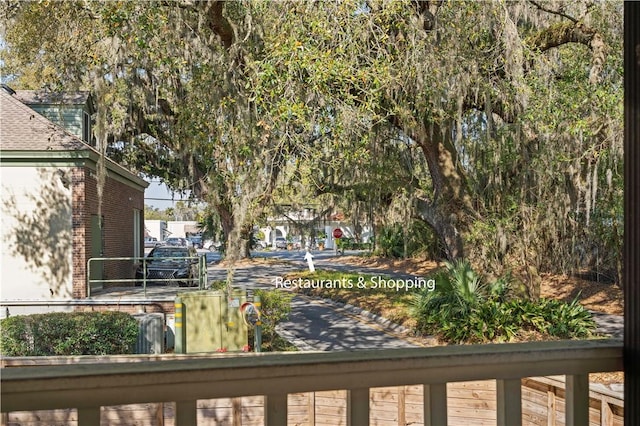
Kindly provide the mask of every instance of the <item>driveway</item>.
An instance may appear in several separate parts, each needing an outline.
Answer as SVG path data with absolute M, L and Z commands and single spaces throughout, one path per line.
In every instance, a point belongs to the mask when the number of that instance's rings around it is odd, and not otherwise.
M 278 326 L 278 333 L 302 350 L 329 351 L 398 348 L 418 347 L 423 345 L 406 335 L 407 331 L 384 320 L 353 307 L 346 306 L 301 295 L 295 295 L 292 301 L 292 309 L 289 319 Z M 304 251 L 266 251 L 255 254 L 255 261 L 250 264 L 245 262 L 235 267 L 232 273 L 234 286 L 248 290 L 274 288 L 277 281 L 289 272 L 308 268 L 308 263 Z M 347 267 L 336 262 L 331 252 L 314 252 L 318 265 L 325 269 L 333 265 L 337 267 Z M 230 271 L 218 263 L 209 267 L 209 280 L 225 280 Z M 270 259 L 265 261 L 259 258 Z

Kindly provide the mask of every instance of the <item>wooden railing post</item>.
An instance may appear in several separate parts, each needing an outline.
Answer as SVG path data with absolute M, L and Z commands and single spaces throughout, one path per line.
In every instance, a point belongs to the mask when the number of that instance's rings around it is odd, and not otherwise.
M 496 380 L 497 414 L 497 425 L 501 426 L 522 425 L 522 411 L 521 388 L 521 379 L 510 379 L 506 380 Z
M 264 410 L 265 426 L 279 426 L 287 424 L 287 414 L 288 398 L 287 394 L 272 394 L 264 396 Z
M 577 426 L 589 424 L 589 379 L 587 374 L 579 375 L 566 375 L 566 381 L 565 398 L 566 426 Z
M 370 424 L 369 417 L 369 388 L 360 388 L 358 389 L 352 389 L 347 391 L 347 426 L 367 426 Z
M 183 426 L 197 426 L 197 400 L 191 400 L 189 401 L 176 401 L 175 406 L 175 413 L 176 425 Z
M 83 408 L 77 408 L 78 424 L 80 426 L 89 426 L 100 425 L 101 415 L 101 407 L 87 407 Z
M 424 385 L 423 405 L 424 415 L 424 426 L 438 426 L 447 425 L 447 386 L 445 382 L 441 384 Z

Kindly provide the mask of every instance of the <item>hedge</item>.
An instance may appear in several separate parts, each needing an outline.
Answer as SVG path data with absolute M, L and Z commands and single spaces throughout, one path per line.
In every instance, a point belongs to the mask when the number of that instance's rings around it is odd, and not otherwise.
M 129 354 L 134 352 L 138 334 L 138 325 L 136 319 L 129 314 L 121 312 L 78 312 L 70 313 L 54 312 L 56 313 L 36 314 L 10 317 L 0 320 L 0 354 L 7 356 L 104 355 Z

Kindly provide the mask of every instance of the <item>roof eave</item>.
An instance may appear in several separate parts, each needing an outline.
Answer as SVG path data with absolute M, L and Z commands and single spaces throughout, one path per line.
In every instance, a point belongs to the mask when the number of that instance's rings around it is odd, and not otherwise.
M 11 164 L 14 165 L 56 166 L 77 167 L 89 165 L 93 169 L 97 170 L 97 165 L 100 159 L 100 154 L 93 150 L 87 149 L 82 150 L 50 150 L 46 151 L 18 150 L 0 150 L 0 164 L 4 166 Z M 107 158 L 105 164 L 107 171 L 115 174 L 137 186 L 143 189 L 148 187 L 149 183 L 120 165 Z

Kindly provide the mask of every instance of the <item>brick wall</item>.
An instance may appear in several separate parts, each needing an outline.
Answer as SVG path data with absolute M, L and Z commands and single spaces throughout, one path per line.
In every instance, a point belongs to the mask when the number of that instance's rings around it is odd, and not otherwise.
M 90 221 L 85 210 L 85 168 L 75 168 L 71 170 L 72 182 L 72 236 L 73 242 L 72 246 L 73 254 L 73 298 L 84 298 L 87 296 L 86 285 L 86 267 L 88 258 L 91 249 L 89 236 L 90 232 Z
M 91 225 L 93 216 L 102 217 L 102 257 L 129 257 L 140 256 L 142 253 L 134 253 L 134 211 L 138 209 L 140 216 L 140 229 L 144 229 L 142 214 L 144 207 L 144 191 L 133 188 L 113 177 L 108 176 L 105 181 L 100 205 L 98 193 L 98 181 L 96 172 L 88 168 L 74 168 L 72 173 L 73 179 L 73 207 L 74 271 L 74 298 L 83 298 L 87 296 L 86 286 L 87 260 L 92 257 Z M 134 278 L 134 263 L 130 261 L 114 261 L 104 263 L 104 270 L 103 279 L 111 279 Z M 143 231 L 137 235 L 139 247 L 143 247 Z

